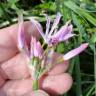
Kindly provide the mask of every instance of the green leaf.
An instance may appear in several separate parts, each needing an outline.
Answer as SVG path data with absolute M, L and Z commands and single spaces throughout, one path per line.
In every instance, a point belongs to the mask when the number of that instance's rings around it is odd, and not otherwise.
M 92 96 L 92 93 L 95 88 L 95 86 L 96 85 L 92 84 L 91 88 L 88 90 L 86 95 L 84 96 Z
M 86 18 L 89 22 L 95 26 L 96 26 L 96 19 L 91 15 L 84 9 L 80 8 L 76 3 L 68 0 L 69 1 L 64 1 L 64 5 L 73 11 L 80 16 Z
M 56 10 L 56 6 L 55 3 L 54 3 L 50 1 L 50 2 L 45 3 L 41 4 L 38 5 L 33 8 L 35 9 L 39 9 L 40 10 L 41 9 L 49 11 L 55 11 Z
M 79 37 L 78 38 L 80 39 L 78 39 L 81 43 L 83 41 L 82 38 L 82 33 L 85 33 L 83 27 L 80 23 L 78 18 L 77 17 L 73 12 L 72 15 L 73 22 L 77 27 L 79 31 Z
M 13 5 L 14 4 L 18 2 L 20 0 L 7 0 L 9 4 Z

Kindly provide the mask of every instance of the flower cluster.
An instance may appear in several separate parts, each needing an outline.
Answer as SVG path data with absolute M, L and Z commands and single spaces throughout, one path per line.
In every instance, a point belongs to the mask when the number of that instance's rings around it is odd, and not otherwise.
M 38 28 L 38 26 L 36 26 L 38 30 L 42 36 L 46 44 L 47 43 L 49 45 L 53 45 L 58 43 L 59 42 L 67 40 L 71 37 L 75 35 L 75 34 L 72 33 L 72 23 L 71 25 L 69 20 L 65 25 L 61 27 L 59 31 L 57 31 L 57 26 L 60 20 L 61 16 L 61 14 L 59 13 L 57 13 L 56 17 L 53 23 L 51 30 L 49 30 L 50 28 L 50 20 L 48 16 L 46 15 L 47 22 L 46 25 L 46 30 L 45 35 L 43 31 Z M 35 21 L 35 20 L 31 18 L 32 19 L 30 19 L 32 23 L 36 25 L 37 21 Z
M 59 21 L 60 21 L 61 15 L 60 13 L 57 13 L 56 17 L 51 28 L 50 27 L 50 22 L 51 22 L 49 17 L 46 15 L 47 22 L 46 25 L 46 30 L 44 33 L 41 27 L 40 29 L 40 24 L 35 20 L 32 18 L 30 18 L 31 23 L 36 27 L 38 31 L 41 35 L 44 41 L 42 45 L 41 44 L 39 41 L 37 41 L 35 37 L 31 36 L 30 37 L 31 39 L 29 43 L 31 44 L 27 44 L 26 35 L 25 37 L 23 22 L 23 17 L 24 16 L 20 15 L 19 18 L 18 22 L 19 20 L 18 36 L 18 47 L 21 52 L 25 52 L 27 54 L 30 61 L 29 66 L 30 64 L 29 69 L 30 69 L 32 73 L 29 74 L 31 74 L 33 79 L 34 79 L 34 83 L 33 86 L 35 90 L 38 89 L 38 80 L 42 74 L 46 73 L 47 72 L 51 69 L 53 64 L 52 62 L 52 58 L 54 51 L 54 46 L 58 46 L 58 43 L 62 41 L 65 41 L 74 36 L 75 34 L 72 33 L 72 25 L 69 20 L 64 26 L 62 26 L 58 31 L 57 29 Z M 72 50 L 65 54 L 62 54 L 62 58 L 61 56 L 59 60 L 57 57 L 58 63 L 60 59 L 60 62 L 66 60 L 68 60 L 77 55 L 87 48 L 88 44 L 89 43 L 84 43 L 82 44 L 78 47 Z M 47 44 L 46 48 L 43 48 L 43 45 Z

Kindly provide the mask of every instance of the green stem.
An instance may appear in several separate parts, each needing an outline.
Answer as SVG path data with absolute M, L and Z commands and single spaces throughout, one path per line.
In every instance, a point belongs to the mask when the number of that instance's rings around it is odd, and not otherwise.
M 38 79 L 34 80 L 33 81 L 33 88 L 34 92 L 36 90 L 38 90 Z
M 42 47 L 42 48 L 47 44 L 43 42 Z
M 38 58 L 34 57 L 31 61 L 33 62 L 31 62 L 34 68 L 33 75 L 33 79 L 34 77 L 32 88 L 34 91 L 37 90 L 38 90 L 38 73 L 39 75 L 38 70 L 39 72 L 38 65 L 39 67 L 38 63 L 39 64 Z

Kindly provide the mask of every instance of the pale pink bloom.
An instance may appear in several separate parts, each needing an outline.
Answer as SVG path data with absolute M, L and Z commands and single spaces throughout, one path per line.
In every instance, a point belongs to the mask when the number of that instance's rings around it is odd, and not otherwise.
M 83 43 L 85 44 L 82 44 L 78 47 L 70 51 L 63 56 L 64 60 L 68 60 L 79 54 L 83 51 L 88 47 L 88 43 Z

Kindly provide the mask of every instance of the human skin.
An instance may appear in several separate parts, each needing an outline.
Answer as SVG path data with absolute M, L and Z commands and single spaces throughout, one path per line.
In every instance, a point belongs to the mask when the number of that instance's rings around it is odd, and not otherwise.
M 32 89 L 32 79 L 30 76 L 30 74 L 28 66 L 28 58 L 26 55 L 26 54 L 20 52 L 17 47 L 17 40 L 18 26 L 19 25 L 15 24 L 8 27 L 1 29 L 0 30 L 0 96 L 33 96 L 36 94 L 40 94 L 37 96 L 54 96 L 60 94 L 62 94 L 68 91 L 72 85 L 72 77 L 65 71 L 67 70 L 69 65 L 68 61 L 62 62 L 61 64 L 55 65 L 54 64 L 54 68 L 49 72 L 48 72 L 46 76 L 41 76 L 43 77 L 39 80 L 39 84 L 40 90 L 33 92 Z M 32 25 L 29 21 L 25 21 L 27 22 L 24 22 L 24 29 L 26 36 L 27 39 L 30 35 L 31 34 L 37 38 L 37 40 L 40 36 L 39 32 L 38 31 L 35 27 L 36 26 Z M 56 53 L 54 53 L 53 59 L 55 60 L 56 57 L 58 57 L 58 54 Z M 49 94 L 51 95 L 48 95 Z

